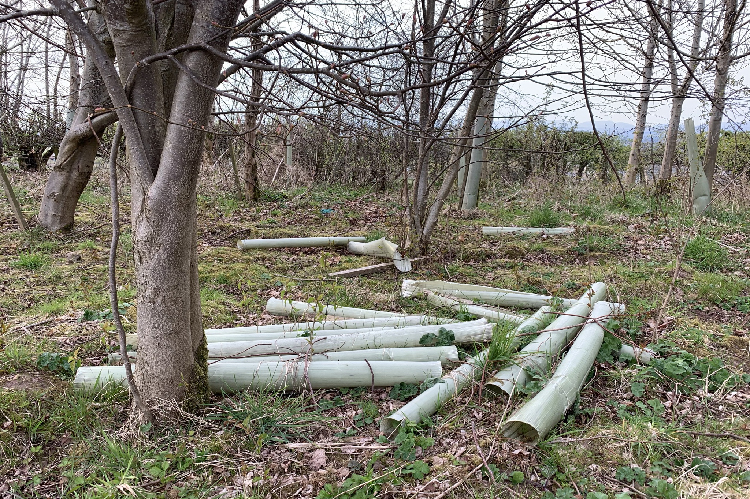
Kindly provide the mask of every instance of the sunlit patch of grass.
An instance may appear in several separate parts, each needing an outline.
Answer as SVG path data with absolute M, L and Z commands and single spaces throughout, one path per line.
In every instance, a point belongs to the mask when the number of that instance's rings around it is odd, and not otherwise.
M 85 240 L 80 242 L 76 244 L 76 249 L 79 250 L 95 250 L 99 248 L 99 246 L 96 241 L 91 240 L 89 239 L 90 240 Z
M 12 264 L 15 267 L 33 271 L 41 269 L 49 264 L 49 257 L 45 254 L 34 252 L 20 253 L 18 257 Z
M 33 359 L 34 351 L 25 339 L 11 338 L 7 337 L 2 339 L 3 346 L 0 350 L 0 373 L 16 372 L 14 371 L 27 368 L 33 365 Z
M 722 270 L 728 266 L 729 260 L 728 255 L 726 250 L 714 240 L 702 235 L 699 235 L 688 242 L 685 248 L 684 257 L 692 266 L 700 270 L 709 271 L 715 271 Z
M 718 304 L 727 303 L 744 293 L 747 287 L 743 282 L 735 278 L 713 273 L 706 273 L 696 272 L 694 276 L 694 282 L 691 287 L 696 293 L 698 298 L 702 299 Z
M 58 299 L 54 299 L 41 304 L 40 304 L 33 308 L 33 312 L 44 315 L 59 315 L 67 311 L 70 306 L 70 302 L 68 300 Z
M 560 226 L 563 222 L 563 218 L 558 211 L 554 210 L 550 204 L 546 204 L 541 207 L 533 210 L 527 215 L 526 224 L 530 227 L 546 227 L 548 228 Z

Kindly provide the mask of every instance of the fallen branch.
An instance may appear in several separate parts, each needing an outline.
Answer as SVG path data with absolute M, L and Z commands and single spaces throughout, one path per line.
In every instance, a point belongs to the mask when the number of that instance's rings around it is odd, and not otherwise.
M 22 230 L 26 231 L 28 228 L 26 221 L 12 187 L 3 167 L 1 161 L 0 162 L 0 181 L 2 181 L 4 192 L 19 225 Z M 3 145 L 1 137 L 0 139 L 0 160 L 1 160 L 3 153 Z
M 371 274 L 387 270 L 393 267 L 396 263 L 392 262 L 373 265 L 329 273 L 329 277 L 340 278 L 347 278 Z M 413 269 L 414 264 L 425 259 L 425 257 L 418 257 L 410 260 Z
M 483 235 L 497 235 L 506 234 L 517 235 L 532 234 L 555 235 L 568 235 L 574 233 L 576 229 L 567 227 L 553 228 L 519 227 L 483 227 L 482 230 Z
M 688 434 L 696 436 L 703 436 L 715 438 L 720 438 L 731 439 L 745 442 L 750 444 L 750 438 L 731 433 L 723 432 L 719 433 L 705 432 L 698 432 L 687 430 L 674 430 L 675 432 Z

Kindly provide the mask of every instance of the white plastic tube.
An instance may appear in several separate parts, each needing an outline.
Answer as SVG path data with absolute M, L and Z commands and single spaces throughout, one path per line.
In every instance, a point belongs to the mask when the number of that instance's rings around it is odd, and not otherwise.
M 521 350 L 519 361 L 495 373 L 486 384 L 485 388 L 494 394 L 512 396 L 517 386 L 524 387 L 531 377 L 530 373 L 537 372 L 546 372 L 549 368 L 551 358 L 557 355 L 579 330 L 582 323 L 586 321 L 595 303 L 603 299 L 606 289 L 602 283 L 596 283 L 580 298 L 578 303 L 561 315 L 541 332 L 539 336 Z M 609 314 L 610 308 L 609 304 L 604 315 Z
M 351 253 L 380 257 L 390 258 L 399 271 L 404 272 L 410 271 L 412 267 L 409 259 L 402 256 L 398 251 L 398 246 L 384 238 L 367 243 L 357 242 L 352 242 L 348 243 L 347 248 Z
M 317 321 L 313 320 L 282 324 L 277 324 L 228 328 L 205 329 L 206 336 L 216 334 L 255 333 L 263 333 L 293 331 L 350 329 L 391 326 L 396 327 L 434 323 L 434 317 L 419 315 L 401 315 L 403 316 L 354 319 Z
M 456 346 L 441 346 L 435 347 L 390 348 L 322 353 L 303 358 L 312 362 L 325 361 L 400 361 L 423 362 L 439 361 L 445 366 L 451 366 L 459 361 L 458 352 Z M 301 355 L 272 355 L 270 356 L 258 356 L 242 358 L 215 359 L 209 358 L 209 364 L 222 363 L 243 363 L 276 362 L 303 359 Z M 121 361 L 120 353 L 111 353 L 108 357 L 111 363 Z M 129 352 L 130 362 L 137 362 L 137 352 Z
M 403 280 L 402 285 L 402 296 L 408 297 L 426 291 L 430 291 L 444 296 L 448 295 L 466 299 L 482 301 L 493 305 L 529 308 L 538 308 L 550 304 L 556 299 L 552 296 L 523 292 L 500 288 L 496 288 L 441 281 L 423 281 Z M 572 299 L 562 299 L 562 307 L 570 307 L 578 300 Z
M 209 357 L 216 358 L 243 357 L 278 354 L 307 354 L 337 351 L 347 351 L 380 348 L 404 348 L 422 346 L 419 342 L 424 335 L 430 333 L 436 334 L 441 326 L 415 326 L 401 329 L 335 336 L 321 336 L 313 339 L 307 338 L 288 338 L 264 341 L 208 343 Z M 484 318 L 478 320 L 454 324 L 448 327 L 455 334 L 455 343 L 469 343 L 491 339 L 492 327 Z
M 249 363 L 219 363 L 209 366 L 208 375 L 209 386 L 212 391 L 230 393 L 248 389 L 255 390 L 299 390 L 307 387 L 314 388 L 336 388 L 366 386 L 392 386 L 402 382 L 407 383 L 419 383 L 429 378 L 439 377 L 443 371 L 440 362 L 376 362 L 354 361 L 350 362 L 275 362 Z M 116 366 L 79 367 L 73 383 L 74 388 L 81 390 L 98 390 L 108 383 L 118 383 L 126 386 L 124 367 Z
M 575 401 L 601 347 L 604 336 L 604 330 L 601 322 L 589 322 L 584 327 L 548 382 L 540 392 L 509 417 L 502 429 L 504 436 L 534 442 L 545 437 L 549 432 L 563 417 L 566 412 Z M 603 321 L 608 314 L 622 313 L 621 307 L 605 302 L 598 302 L 591 313 L 591 318 Z
M 237 246 L 240 250 L 251 249 L 287 248 L 344 246 L 353 241 L 362 242 L 366 241 L 366 237 L 310 237 L 308 238 L 290 238 L 268 239 L 256 239 L 242 240 L 238 241 Z
M 454 397 L 470 382 L 474 380 L 483 371 L 489 350 L 485 350 L 476 356 L 468 359 L 466 363 L 446 375 L 436 384 L 418 396 L 403 407 L 386 418 L 382 419 L 380 424 L 381 432 L 390 435 L 401 424 L 408 421 L 413 422 L 419 422 L 424 417 L 435 413 L 440 406 Z M 546 321 L 549 308 L 539 310 L 516 328 L 516 332 L 528 332 L 539 329 Z
M 522 316 L 505 313 L 498 311 L 475 305 L 461 303 L 460 301 L 447 297 L 442 296 L 425 289 L 424 294 L 428 302 L 434 305 L 439 306 L 447 307 L 457 311 L 464 310 L 469 313 L 486 319 L 492 322 L 509 322 L 515 324 L 520 324 L 527 318 Z
M 349 307 L 338 307 L 331 305 L 276 299 L 278 298 L 269 298 L 266 306 L 266 310 L 269 314 L 286 316 L 297 314 L 329 315 L 341 317 L 357 319 L 374 318 L 391 318 L 396 317 L 403 318 L 405 314 L 400 314 L 392 312 L 364 309 Z

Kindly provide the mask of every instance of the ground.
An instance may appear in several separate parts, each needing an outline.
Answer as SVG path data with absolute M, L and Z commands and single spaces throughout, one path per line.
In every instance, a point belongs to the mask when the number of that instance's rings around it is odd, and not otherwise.
M 4 199 L 0 199 L 0 497 L 320 497 L 400 497 L 429 498 L 554 497 L 746 497 L 750 490 L 750 391 L 749 387 L 750 188 L 732 183 L 707 218 L 697 221 L 683 214 L 681 195 L 658 201 L 646 190 L 634 190 L 624 202 L 614 185 L 539 179 L 522 186 L 497 187 L 469 216 L 447 207 L 427 260 L 406 276 L 411 279 L 443 279 L 577 298 L 592 281 L 605 281 L 611 298 L 628 306 L 627 316 L 609 327 L 622 341 L 657 348 L 661 358 L 650 367 L 622 362 L 608 350 L 602 352 L 572 410 L 547 438 L 535 446 L 501 438 L 499 425 L 529 394 L 507 401 L 484 395 L 479 381 L 422 425 L 407 427 L 394 442 L 378 434 L 379 419 L 405 404 L 387 389 L 326 390 L 303 394 L 248 393 L 216 398 L 198 414 L 173 414 L 148 434 L 124 426 L 129 408 L 127 393 L 115 389 L 94 395 L 76 393 L 71 386 L 72 371 L 79 365 L 100 365 L 116 347 L 108 300 L 106 274 L 109 237 L 107 181 L 99 167 L 81 202 L 73 231 L 48 235 L 32 221 L 29 232 L 20 232 Z M 451 313 L 430 308 L 423 300 L 400 298 L 402 276 L 394 270 L 354 279 L 330 279 L 327 273 L 379 262 L 332 248 L 237 251 L 238 238 L 340 235 L 384 236 L 403 244 L 406 232 L 399 193 L 329 185 L 265 193 L 261 202 L 249 205 L 226 193 L 230 190 L 208 175 L 201 185 L 199 203 L 199 258 L 205 328 L 282 322 L 262 310 L 269 296 L 393 311 Z M 125 219 L 118 269 L 120 299 L 129 332 L 134 328 L 137 299 L 133 283 L 129 226 Z M 576 226 L 573 237 L 481 237 L 482 225 Z M 45 175 L 8 169 L 28 218 L 38 211 Z

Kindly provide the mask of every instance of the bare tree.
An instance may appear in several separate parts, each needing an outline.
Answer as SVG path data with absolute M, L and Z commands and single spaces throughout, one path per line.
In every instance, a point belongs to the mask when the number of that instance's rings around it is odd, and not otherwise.
M 242 6 L 241 0 L 218 0 L 195 3 L 162 2 L 153 6 L 143 1 L 105 2 L 103 13 L 117 57 L 117 69 L 100 40 L 65 0 L 53 0 L 54 7 L 87 47 L 89 57 L 99 69 L 125 135 L 131 172 L 133 236 L 138 304 L 139 363 L 136 379 L 145 402 L 150 405 L 159 400 L 202 401 L 208 390 L 205 335 L 202 330 L 198 284 L 196 242 L 196 189 L 203 139 L 224 54 L 229 42 L 231 30 L 225 27 L 234 26 Z M 175 74 L 163 78 L 161 68 L 154 63 L 165 58 L 174 64 L 167 71 Z M 157 57 L 159 45 L 175 52 Z M 173 48 L 164 37 L 179 40 Z M 179 43 L 182 34 L 188 34 L 185 43 Z
M 726 88 L 729 76 L 729 71 L 732 61 L 733 39 L 735 32 L 739 25 L 740 16 L 743 12 L 747 1 L 742 0 L 740 4 L 735 0 L 723 0 L 723 6 L 724 14 L 722 35 L 720 39 L 715 61 L 716 69 L 712 99 L 712 106 L 709 120 L 705 153 L 703 166 L 708 183 L 709 194 L 712 188 L 714 176 L 722 122 L 726 103 L 725 98 Z
M 60 144 L 53 169 L 48 178 L 45 188 L 38 217 L 39 223 L 48 230 L 53 231 L 68 229 L 73 225 L 76 207 L 79 199 L 90 179 L 101 137 L 108 126 L 115 122 L 117 116 L 110 111 L 111 105 L 110 99 L 94 59 L 87 55 L 84 64 L 82 79 L 76 102 L 75 114 Z M 114 48 L 103 16 L 94 10 L 88 14 L 87 30 L 94 34 L 99 44 L 110 58 L 115 57 Z M 75 80 L 71 77 L 71 81 L 75 86 Z
M 672 22 L 663 23 L 667 38 L 667 48 L 669 56 L 669 64 L 672 98 L 669 124 L 664 145 L 664 152 L 661 163 L 659 175 L 659 184 L 658 188 L 660 192 L 666 190 L 666 183 L 671 177 L 683 106 L 698 66 L 705 9 L 705 0 L 697 0 L 693 15 L 693 32 L 688 63 L 683 79 L 678 83 L 678 72 L 673 43 L 675 39 Z
M 244 174 L 245 196 L 248 201 L 258 201 L 260 194 L 260 189 L 258 171 L 258 130 L 261 107 L 260 107 L 263 73 L 260 68 L 253 68 L 251 74 L 251 89 L 250 102 L 246 105 L 245 120 L 245 130 L 246 134 L 245 145 L 245 160 Z M 257 27 L 256 34 L 252 42 L 252 51 L 260 51 L 262 42 L 257 34 Z M 260 10 L 259 0 L 253 0 L 253 11 L 257 14 Z
M 646 47 L 644 53 L 645 61 L 642 73 L 642 79 L 639 103 L 636 117 L 636 121 L 626 173 L 623 178 L 623 183 L 625 187 L 631 187 L 635 184 L 636 176 L 642 170 L 641 159 L 641 147 L 645 130 L 648 111 L 649 102 L 652 90 L 652 79 L 654 67 L 654 61 L 657 44 L 657 34 L 658 24 L 653 15 L 648 26 L 648 37 Z
M 462 202 L 462 210 L 470 210 L 477 207 L 479 187 L 483 165 L 487 159 L 487 152 L 484 146 L 491 132 L 500 70 L 502 63 L 502 57 L 495 64 L 495 68 L 486 68 L 478 83 L 482 88 L 482 95 L 477 116 L 474 127 L 474 134 Z M 482 40 L 483 45 L 491 44 L 495 34 L 499 31 L 505 32 L 509 6 L 509 2 L 505 0 L 493 0 L 484 8 Z

